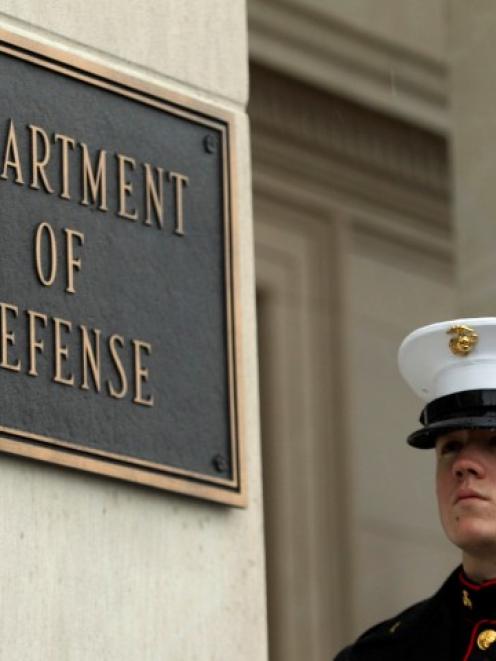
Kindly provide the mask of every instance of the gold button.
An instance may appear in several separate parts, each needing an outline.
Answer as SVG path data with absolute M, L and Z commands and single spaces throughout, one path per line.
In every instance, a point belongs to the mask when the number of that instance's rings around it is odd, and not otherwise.
M 496 631 L 492 629 L 483 630 L 479 635 L 477 639 L 477 644 L 480 650 L 487 650 L 496 640 Z

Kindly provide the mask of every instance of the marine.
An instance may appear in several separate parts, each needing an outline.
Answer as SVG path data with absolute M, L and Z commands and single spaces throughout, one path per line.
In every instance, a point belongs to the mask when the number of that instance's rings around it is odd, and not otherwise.
M 434 595 L 370 629 L 336 656 L 335 661 L 449 661 L 472 661 L 496 659 L 496 316 L 441 322 L 420 328 L 406 337 L 399 350 L 399 367 L 401 373 L 414 392 L 424 400 L 424 407 L 420 416 L 421 428 L 411 433 L 407 440 L 412 447 L 424 450 L 434 449 L 436 461 L 436 492 L 442 526 L 448 538 L 461 552 L 461 565 L 454 570 Z

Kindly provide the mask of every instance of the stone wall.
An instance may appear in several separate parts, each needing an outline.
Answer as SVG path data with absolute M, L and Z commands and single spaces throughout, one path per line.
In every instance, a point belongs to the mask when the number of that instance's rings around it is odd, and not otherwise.
M 245 7 L 243 1 L 166 0 L 162 2 L 43 2 L 32 0 L 20 3 L 7 0 L 0 11 L 0 27 L 48 44 L 199 99 L 204 99 L 235 112 L 239 235 L 241 304 L 243 312 L 242 385 L 246 399 L 244 429 L 248 462 L 248 508 L 234 509 L 19 459 L 0 456 L 1 486 L 0 584 L 2 588 L 1 656 L 8 659 L 70 661 L 159 661 L 226 661 L 263 661 L 266 657 L 265 592 L 258 424 L 249 149 L 245 106 L 247 98 L 247 68 Z

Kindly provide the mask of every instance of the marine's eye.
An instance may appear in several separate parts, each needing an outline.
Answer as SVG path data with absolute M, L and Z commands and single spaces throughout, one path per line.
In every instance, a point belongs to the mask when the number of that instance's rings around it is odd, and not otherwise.
M 462 440 L 456 439 L 449 439 L 442 443 L 438 453 L 442 456 L 450 454 L 455 453 L 461 450 L 464 444 Z

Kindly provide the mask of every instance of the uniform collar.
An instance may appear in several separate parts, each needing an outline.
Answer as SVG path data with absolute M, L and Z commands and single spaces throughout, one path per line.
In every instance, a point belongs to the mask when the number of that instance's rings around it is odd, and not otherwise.
M 483 618 L 496 619 L 496 578 L 477 584 L 466 576 L 465 572 L 461 569 L 458 575 L 458 586 L 460 605 L 465 616 L 477 619 Z

